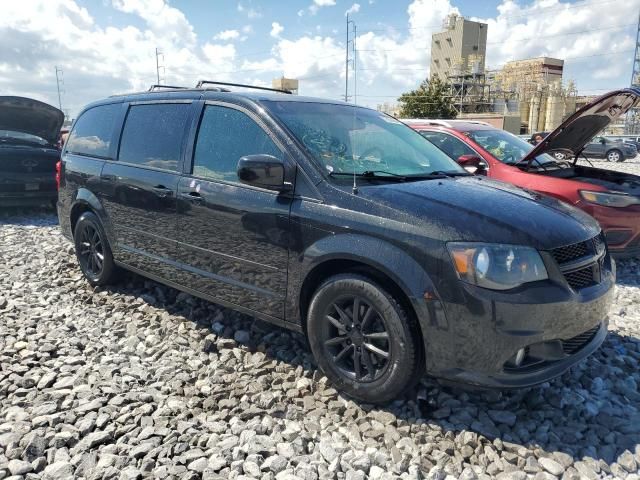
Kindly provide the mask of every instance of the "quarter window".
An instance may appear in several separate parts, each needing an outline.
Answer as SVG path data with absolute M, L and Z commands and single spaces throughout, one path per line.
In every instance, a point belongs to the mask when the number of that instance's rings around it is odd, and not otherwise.
M 217 106 L 206 106 L 200 124 L 194 156 L 194 163 L 193 174 L 200 177 L 217 180 L 238 181 L 237 172 L 237 165 L 240 158 L 247 155 L 266 154 L 281 158 L 281 152 L 265 131 L 251 118 L 246 114 L 236 109 Z
M 119 161 L 166 170 L 178 171 L 184 134 L 188 121 L 190 104 L 177 104 L 164 103 L 156 104 L 134 105 L 130 107 L 125 123 L 120 144 Z
M 78 118 L 68 139 L 66 145 L 66 151 L 75 154 L 109 158 L 111 142 L 114 130 L 116 117 L 122 104 L 108 104 L 94 107 L 86 111 Z

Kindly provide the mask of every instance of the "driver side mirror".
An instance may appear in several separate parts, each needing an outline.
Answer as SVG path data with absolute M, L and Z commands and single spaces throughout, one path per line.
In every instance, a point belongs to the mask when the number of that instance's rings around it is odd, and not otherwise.
M 239 180 L 243 183 L 257 187 L 280 192 L 290 191 L 293 187 L 293 184 L 285 179 L 285 166 L 283 160 L 267 154 L 246 155 L 239 159 L 237 167 L 237 173 Z
M 457 163 L 461 166 L 468 172 L 473 174 L 480 173 L 484 170 L 484 163 L 482 159 L 478 156 L 470 154 L 462 155 L 457 159 Z
M 600 138 L 599 143 L 604 144 L 606 143 L 606 139 L 604 138 Z

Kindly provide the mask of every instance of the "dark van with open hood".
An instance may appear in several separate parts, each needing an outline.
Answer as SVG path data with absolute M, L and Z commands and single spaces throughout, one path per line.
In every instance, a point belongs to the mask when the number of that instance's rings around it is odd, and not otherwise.
M 64 117 L 63 112 L 52 106 L 34 99 L 12 96 L 0 96 L 0 207 L 5 206 L 32 204 L 51 204 L 57 198 L 56 179 L 56 164 L 60 159 L 60 153 L 56 145 Z
M 548 197 L 471 175 L 415 131 L 380 112 L 343 103 L 284 94 L 231 91 L 217 82 L 202 82 L 194 89 L 167 88 L 110 98 L 87 107 L 76 120 L 63 153 L 58 213 L 62 230 L 74 243 L 81 270 L 92 286 L 111 282 L 121 267 L 198 296 L 305 334 L 321 369 L 344 392 L 363 401 L 381 403 L 398 396 L 425 372 L 441 379 L 487 387 L 524 387 L 551 379 L 597 349 L 604 339 L 616 271 L 597 223 L 583 212 Z

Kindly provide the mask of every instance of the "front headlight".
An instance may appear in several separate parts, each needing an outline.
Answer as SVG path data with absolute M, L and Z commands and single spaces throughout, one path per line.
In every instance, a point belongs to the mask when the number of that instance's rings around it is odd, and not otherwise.
M 588 202 L 591 203 L 604 206 L 621 208 L 636 204 L 640 204 L 640 199 L 637 197 L 629 195 L 625 193 L 601 192 L 596 191 L 580 190 L 579 193 L 582 198 Z
M 548 275 L 540 254 L 534 249 L 529 247 L 512 245 L 457 242 L 447 244 L 454 266 L 459 278 L 463 281 L 485 288 L 497 290 L 505 290 L 514 288 L 526 283 L 547 279 Z

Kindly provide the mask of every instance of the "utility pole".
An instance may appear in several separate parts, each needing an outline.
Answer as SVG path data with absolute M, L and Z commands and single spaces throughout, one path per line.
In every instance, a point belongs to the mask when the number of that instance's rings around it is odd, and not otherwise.
M 640 16 L 639 14 L 638 25 L 636 35 L 636 42 L 632 66 L 632 72 L 630 86 L 633 87 L 640 87 Z M 627 134 L 638 134 L 638 122 L 640 115 L 640 108 L 633 108 L 628 111 L 626 115 L 625 129 Z
M 59 108 L 62 112 L 61 93 L 60 85 L 64 83 L 63 76 L 63 70 L 57 66 L 55 66 L 55 70 L 57 87 L 57 91 L 59 103 Z
M 353 32 L 354 34 L 352 43 L 353 51 L 353 70 L 354 88 L 353 86 L 354 94 L 353 93 L 354 100 L 354 104 L 357 104 L 357 51 L 356 47 L 357 33 L 357 27 L 355 23 L 353 25 Z
M 345 88 L 344 101 L 347 102 L 349 97 L 348 91 L 349 77 L 349 63 L 354 60 L 350 58 L 350 52 L 349 48 L 351 43 L 352 53 L 355 57 L 355 34 L 356 30 L 355 23 L 349 19 L 349 13 L 346 16 L 346 33 L 345 56 Z M 350 41 L 350 26 L 353 25 L 354 29 L 354 39 Z M 355 61 L 354 63 L 354 71 L 355 69 Z
M 161 84 L 160 73 L 160 69 L 163 69 L 163 73 L 165 71 L 165 67 L 159 63 L 159 57 L 162 56 L 164 63 L 164 54 L 156 47 L 155 51 L 156 63 L 157 83 L 159 85 Z

